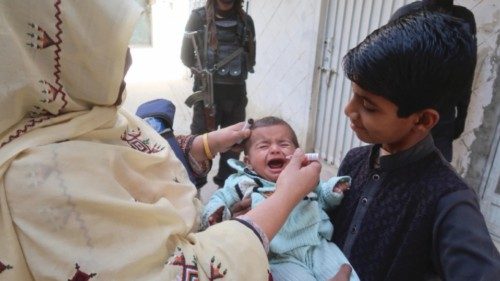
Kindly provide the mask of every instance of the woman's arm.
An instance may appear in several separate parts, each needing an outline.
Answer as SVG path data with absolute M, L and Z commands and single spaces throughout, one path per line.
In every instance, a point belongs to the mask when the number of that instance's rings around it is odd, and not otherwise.
M 237 124 L 215 131 L 208 133 L 206 138 L 207 146 L 212 157 L 210 159 L 205 151 L 203 135 L 179 135 L 175 137 L 195 177 L 205 177 L 211 168 L 211 160 L 217 153 L 224 152 L 230 149 L 239 149 L 239 147 L 236 143 L 246 138 L 250 135 L 250 130 L 241 131 L 244 123 L 237 123 Z
M 250 129 L 242 130 L 245 122 L 241 122 L 231 126 L 223 128 L 219 130 L 207 133 L 206 141 L 202 135 L 196 136 L 193 141 L 190 151 L 191 156 L 197 161 L 200 162 L 206 161 L 216 156 L 217 153 L 225 152 L 231 149 L 234 149 L 236 144 L 242 140 L 250 136 Z M 205 140 L 208 153 L 205 149 Z M 208 156 L 212 156 L 211 158 Z

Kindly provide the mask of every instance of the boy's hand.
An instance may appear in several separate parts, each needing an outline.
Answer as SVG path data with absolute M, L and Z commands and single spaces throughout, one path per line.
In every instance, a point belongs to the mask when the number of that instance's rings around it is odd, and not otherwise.
M 338 272 L 333 278 L 329 279 L 329 281 L 348 281 L 350 278 L 352 269 L 350 265 L 347 264 L 343 264 L 340 268 Z
M 276 193 L 286 193 L 288 198 L 293 199 L 297 202 L 299 201 L 311 191 L 315 188 L 319 181 L 319 176 L 321 169 L 320 163 L 316 161 L 309 162 L 305 160 L 304 152 L 300 149 L 296 149 L 289 163 L 279 176 L 276 185 Z

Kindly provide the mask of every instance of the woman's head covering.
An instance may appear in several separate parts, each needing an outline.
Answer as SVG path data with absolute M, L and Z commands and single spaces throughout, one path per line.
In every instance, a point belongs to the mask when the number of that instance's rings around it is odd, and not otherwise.
M 173 252 L 174 240 L 187 235 L 197 224 L 199 207 L 195 189 L 189 181 L 187 173 L 165 140 L 139 118 L 119 108 L 129 40 L 141 10 L 135 0 L 0 0 L 0 258 L 0 279 L 13 280 L 77 280 L 82 271 L 96 272 L 102 280 L 159 280 L 145 276 L 154 275 L 159 276 L 168 254 Z M 161 280 L 173 280 L 166 277 Z
M 37 129 L 64 123 L 76 116 L 84 115 L 97 106 L 112 108 L 120 101 L 120 86 L 123 80 L 127 47 L 133 27 L 141 12 L 140 8 L 133 0 L 109 0 L 105 1 L 89 0 L 82 1 L 70 0 L 6 0 L 0 2 L 0 41 L 2 45 L 0 52 L 0 164 L 8 158 L 5 152 L 16 142 Z M 57 136 L 37 137 L 36 143 L 66 139 L 79 132 L 62 132 Z

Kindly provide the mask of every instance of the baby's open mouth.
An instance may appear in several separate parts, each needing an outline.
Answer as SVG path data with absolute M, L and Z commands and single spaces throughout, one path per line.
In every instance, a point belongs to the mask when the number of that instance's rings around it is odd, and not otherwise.
M 283 159 L 272 159 L 266 164 L 272 169 L 279 169 L 283 167 L 285 163 L 285 160 Z

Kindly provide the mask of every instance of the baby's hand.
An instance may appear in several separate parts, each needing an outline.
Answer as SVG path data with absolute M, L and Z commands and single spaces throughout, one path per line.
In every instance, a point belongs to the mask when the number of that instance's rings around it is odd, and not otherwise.
M 344 191 L 349 190 L 350 186 L 349 182 L 340 180 L 342 181 L 337 182 L 337 183 L 333 188 L 333 192 L 339 193 L 343 193 Z
M 240 201 L 233 205 L 232 209 L 231 207 L 232 218 L 238 217 L 238 216 L 246 214 L 250 209 L 251 207 L 252 200 L 250 196 L 246 196 L 248 197 L 245 197 Z
M 208 222 L 210 226 L 220 222 L 222 221 L 222 216 L 224 208 L 224 206 L 222 206 L 216 210 L 213 214 L 208 217 Z
M 343 264 L 340 268 L 337 274 L 332 278 L 327 281 L 348 281 L 350 278 L 352 270 L 351 266 L 347 264 Z

